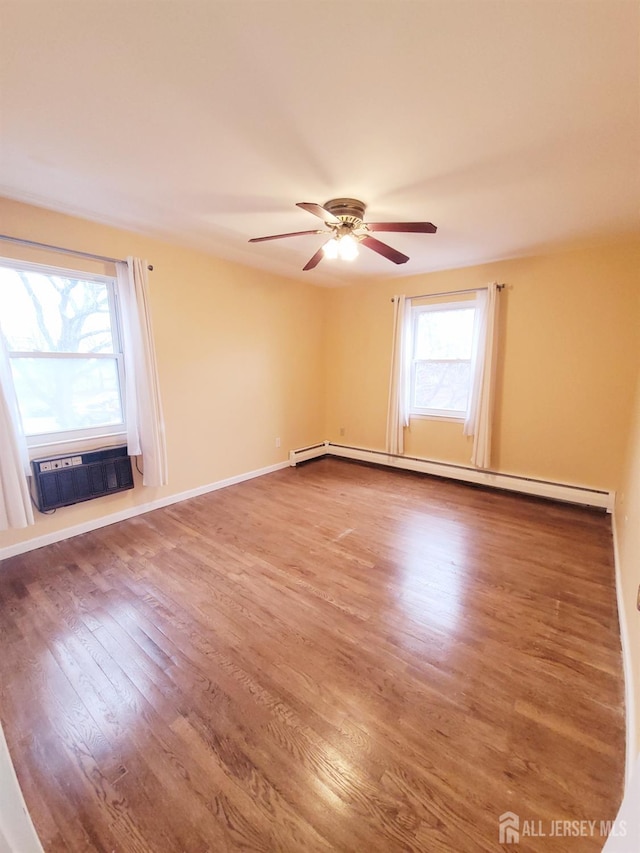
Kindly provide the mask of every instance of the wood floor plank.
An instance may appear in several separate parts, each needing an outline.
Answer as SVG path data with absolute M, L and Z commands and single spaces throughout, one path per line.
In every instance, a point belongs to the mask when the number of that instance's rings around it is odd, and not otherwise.
M 190 500 L 5 561 L 0 568 L 0 716 L 26 797 L 47 853 L 261 851 L 489 853 L 498 849 L 498 816 L 509 809 L 529 821 L 614 819 L 622 790 L 624 714 L 610 519 L 601 513 L 409 474 L 325 459 Z M 519 849 L 528 853 L 600 850 L 604 838 L 521 838 Z

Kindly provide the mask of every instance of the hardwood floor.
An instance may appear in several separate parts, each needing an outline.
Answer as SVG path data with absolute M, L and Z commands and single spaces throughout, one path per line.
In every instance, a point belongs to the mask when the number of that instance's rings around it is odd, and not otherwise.
M 554 820 L 613 820 L 621 797 L 624 756 L 623 692 L 609 517 L 595 512 L 329 459 L 280 472 L 141 516 L 4 562 L 0 570 L 0 708 L 3 726 L 33 819 L 47 853 L 215 851 L 499 851 L 498 817 L 509 810 L 548 834 L 544 837 L 522 836 L 517 851 L 596 851 L 604 844 L 602 836 L 548 837 Z

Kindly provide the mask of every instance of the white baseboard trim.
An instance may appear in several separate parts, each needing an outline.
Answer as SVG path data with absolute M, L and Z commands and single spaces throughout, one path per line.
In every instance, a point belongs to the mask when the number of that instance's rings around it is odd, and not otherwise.
M 612 521 L 616 592 L 621 640 L 625 693 L 626 754 L 625 759 L 625 787 L 629 785 L 638 756 L 638 744 L 636 730 L 637 710 L 635 704 L 634 675 L 634 664 L 623 595 L 620 555 L 615 514 L 614 508 Z
M 106 526 L 176 503 L 255 478 L 289 467 L 291 462 L 285 461 L 268 466 L 178 493 L 163 497 L 156 500 L 141 504 L 107 515 L 20 542 L 0 549 L 0 561 L 33 550 Z
M 401 456 L 370 449 L 341 445 L 330 442 L 313 446 L 289 453 L 292 466 L 299 462 L 325 455 L 329 455 L 383 466 L 409 470 L 455 480 L 567 502 L 606 509 L 609 513 L 613 509 L 615 493 L 613 492 L 495 472 L 415 457 Z

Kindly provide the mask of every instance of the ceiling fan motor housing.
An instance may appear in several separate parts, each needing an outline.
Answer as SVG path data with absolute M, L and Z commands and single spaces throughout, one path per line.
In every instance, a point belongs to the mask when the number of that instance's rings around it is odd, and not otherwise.
M 349 225 L 353 228 L 359 226 L 364 219 L 364 214 L 367 206 L 359 200 L 350 198 L 338 198 L 327 201 L 322 207 L 341 220 L 345 225 Z

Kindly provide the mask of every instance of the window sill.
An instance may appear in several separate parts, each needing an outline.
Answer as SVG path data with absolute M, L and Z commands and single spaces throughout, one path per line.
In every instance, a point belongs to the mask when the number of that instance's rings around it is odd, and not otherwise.
M 465 416 L 442 415 L 417 413 L 410 413 L 409 418 L 412 420 L 432 420 L 463 424 L 465 420 Z
M 106 433 L 89 437 L 35 443 L 35 437 L 28 446 L 28 453 L 31 460 L 35 459 L 69 455 L 69 454 L 89 452 L 104 448 L 126 444 L 126 432 L 118 432 L 116 433 Z

